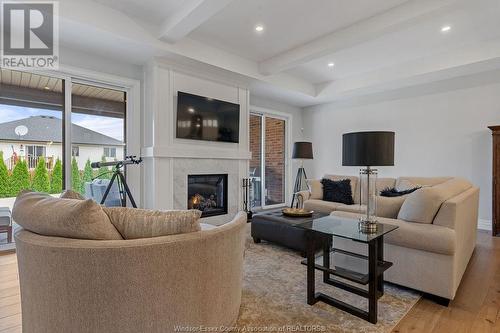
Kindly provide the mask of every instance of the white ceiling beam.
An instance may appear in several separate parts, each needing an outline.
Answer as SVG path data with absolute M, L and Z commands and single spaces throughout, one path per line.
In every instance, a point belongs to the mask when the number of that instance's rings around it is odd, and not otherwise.
M 184 5 L 177 11 L 164 20 L 160 29 L 159 38 L 170 43 L 175 43 L 183 38 L 225 7 L 233 0 L 186 0 Z
M 400 30 L 415 24 L 421 21 L 442 13 L 448 10 L 450 6 L 461 0 L 411 0 L 385 12 L 354 24 L 284 52 L 263 61 L 259 63 L 259 71 L 264 75 L 269 75 L 278 73 L 293 68 L 311 61 L 344 49 L 369 41 L 386 34 Z
M 369 94 L 381 93 L 398 89 L 429 84 L 436 82 L 492 71 L 500 70 L 500 38 L 472 45 L 468 45 L 452 49 L 438 55 L 434 55 L 365 73 L 360 75 L 316 85 L 316 96 L 317 104 L 336 100 L 342 100 Z

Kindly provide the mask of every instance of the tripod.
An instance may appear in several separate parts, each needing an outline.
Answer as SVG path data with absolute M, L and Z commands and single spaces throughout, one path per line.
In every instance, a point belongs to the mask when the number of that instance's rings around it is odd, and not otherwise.
M 126 208 L 126 197 L 128 196 L 133 207 L 137 208 L 135 201 L 128 186 L 124 175 L 121 170 L 123 166 L 128 165 L 139 164 L 142 162 L 142 158 L 136 159 L 136 156 L 126 156 L 123 161 L 113 162 L 97 162 L 91 163 L 91 167 L 94 168 L 113 166 L 112 172 L 113 174 L 109 183 L 101 200 L 100 204 L 104 204 L 107 197 L 116 179 L 118 187 L 120 198 L 121 206 Z M 105 172 L 92 179 L 94 180 L 105 174 L 107 174 L 110 172 Z
M 116 179 L 117 182 L 120 196 L 121 206 L 126 208 L 126 199 L 127 195 L 130 200 L 132 207 L 137 208 L 135 201 L 128 186 L 124 176 L 121 170 L 121 166 L 116 166 L 113 171 L 113 175 L 109 183 L 101 200 L 100 204 L 103 205 Z

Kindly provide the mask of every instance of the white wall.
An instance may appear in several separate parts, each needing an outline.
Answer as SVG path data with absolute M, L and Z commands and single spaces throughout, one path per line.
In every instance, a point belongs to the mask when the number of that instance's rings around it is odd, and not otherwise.
M 60 47 L 60 64 L 63 66 L 69 66 L 105 73 L 138 80 L 142 80 L 143 74 L 143 66 L 116 61 L 116 59 L 106 58 L 81 51 L 65 47 Z
M 342 143 L 342 134 L 347 132 L 369 130 L 390 130 L 396 132 L 395 166 L 379 168 L 379 176 L 459 176 L 467 178 L 480 188 L 480 223 L 490 223 L 491 217 L 491 191 L 492 155 L 491 135 L 487 125 L 500 125 L 500 83 L 483 86 L 373 104 L 353 107 L 343 107 L 327 104 L 306 108 L 304 112 L 305 139 L 313 139 L 315 159 L 306 165 L 314 177 L 320 177 L 325 173 L 358 174 L 358 167 L 341 167 Z

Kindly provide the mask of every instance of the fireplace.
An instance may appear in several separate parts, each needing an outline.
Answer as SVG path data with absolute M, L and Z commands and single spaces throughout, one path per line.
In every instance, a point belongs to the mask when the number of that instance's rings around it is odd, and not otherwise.
M 228 178 L 227 174 L 202 174 L 198 175 L 188 175 L 188 195 L 187 199 L 188 205 L 188 209 L 197 209 L 202 211 L 202 217 L 206 217 L 227 214 L 228 210 L 227 197 L 227 188 Z

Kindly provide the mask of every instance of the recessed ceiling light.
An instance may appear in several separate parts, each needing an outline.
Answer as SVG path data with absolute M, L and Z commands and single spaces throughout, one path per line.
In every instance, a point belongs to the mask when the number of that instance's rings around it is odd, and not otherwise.
M 447 32 L 451 30 L 451 26 L 447 25 L 446 25 L 441 28 L 441 32 Z
M 328 62 L 328 67 L 332 68 L 333 67 L 336 65 L 332 62 L 330 62 L 329 64 Z
M 264 26 L 261 24 L 259 24 L 255 26 L 255 30 L 258 32 L 262 32 L 264 30 Z

